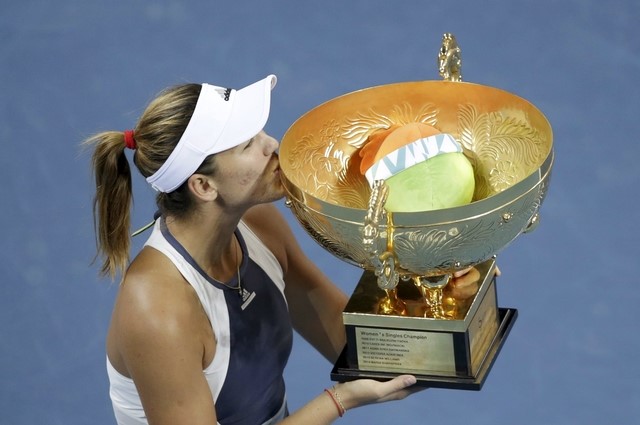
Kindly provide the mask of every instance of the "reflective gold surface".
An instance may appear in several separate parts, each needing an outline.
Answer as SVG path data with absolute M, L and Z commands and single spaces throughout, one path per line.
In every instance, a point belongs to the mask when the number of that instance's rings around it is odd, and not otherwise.
M 462 65 L 461 50 L 454 35 L 450 33 L 445 33 L 442 39 L 442 43 L 440 51 L 438 55 L 438 70 L 441 77 L 447 81 L 462 81 L 462 74 L 461 69 Z
M 476 188 L 473 202 L 461 207 L 425 212 L 388 214 L 380 220 L 375 252 L 383 254 L 391 247 L 399 274 L 410 276 L 434 276 L 471 266 L 492 257 L 538 220 L 538 212 L 546 194 L 553 162 L 552 130 L 545 116 L 529 102 L 513 94 L 496 88 L 464 82 L 440 81 L 417 81 L 391 84 L 364 89 L 335 98 L 307 112 L 290 127 L 282 139 L 280 150 L 281 175 L 287 192 L 287 203 L 306 231 L 328 251 L 351 264 L 367 269 L 374 269 L 371 258 L 363 243 L 363 232 L 371 190 L 366 180 L 359 172 L 359 150 L 373 132 L 394 125 L 402 125 L 411 122 L 424 122 L 452 135 L 461 143 L 475 170 Z
M 450 285 L 444 289 L 443 310 L 449 320 L 444 320 L 440 317 L 434 317 L 422 301 L 420 291 L 411 281 L 401 281 L 395 290 L 397 297 L 389 297 L 378 287 L 374 273 L 364 271 L 343 313 L 348 342 L 346 348 L 348 363 L 352 371 L 371 371 L 436 375 L 442 379 L 453 380 L 463 377 L 475 377 L 491 355 L 488 351 L 495 343 L 501 322 L 498 311 L 495 275 L 495 260 L 491 259 L 477 265 L 478 277 L 474 286 L 465 286 L 465 290 L 457 291 Z M 401 301 L 405 308 L 402 312 L 396 311 L 390 314 L 379 308 L 390 300 Z
M 413 318 L 467 320 L 472 307 L 477 307 L 478 298 L 483 298 L 486 294 L 480 289 L 484 284 L 486 290 L 495 275 L 495 260 L 491 259 L 476 265 L 478 273 L 476 281 L 467 285 L 460 289 L 449 285 L 443 289 L 442 306 L 443 311 L 434 314 L 429 305 L 423 302 L 422 287 L 415 284 L 410 280 L 400 281 L 397 287 L 390 291 L 383 291 L 370 280 L 376 278 L 370 273 L 365 273 L 356 286 L 345 310 L 346 314 L 369 315 L 380 315 Z

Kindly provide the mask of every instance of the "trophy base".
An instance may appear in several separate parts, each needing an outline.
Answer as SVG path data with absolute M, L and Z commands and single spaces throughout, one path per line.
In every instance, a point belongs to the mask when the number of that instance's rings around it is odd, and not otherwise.
M 500 326 L 475 376 L 443 376 L 406 372 L 414 375 L 417 380 L 416 386 L 480 391 L 486 378 L 498 355 L 517 317 L 517 310 L 510 308 L 499 308 Z M 401 374 L 397 372 L 392 372 L 361 370 L 356 367 L 350 367 L 347 358 L 347 347 L 345 347 L 335 364 L 331 372 L 331 380 L 339 382 L 344 382 L 359 379 L 389 380 Z
M 420 386 L 476 390 L 480 389 L 517 317 L 517 310 L 498 308 L 497 301 L 495 260 L 491 259 L 476 266 L 480 276 L 474 285 L 466 285 L 466 292 L 447 287 L 443 290 L 442 307 L 435 310 L 427 305 L 422 290 L 410 282 L 400 281 L 393 295 L 381 290 L 377 285 L 377 279 L 372 271 L 364 272 L 343 313 L 347 343 L 331 374 L 331 378 L 336 381 L 344 381 L 362 378 L 387 379 L 403 374 L 415 375 Z

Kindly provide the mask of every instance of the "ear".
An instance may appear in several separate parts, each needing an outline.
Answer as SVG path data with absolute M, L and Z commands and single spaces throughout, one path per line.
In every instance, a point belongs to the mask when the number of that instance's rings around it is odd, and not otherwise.
M 194 195 L 198 199 L 205 201 L 212 201 L 216 199 L 218 195 L 217 187 L 214 180 L 209 176 L 202 174 L 192 174 L 187 181 L 189 189 Z

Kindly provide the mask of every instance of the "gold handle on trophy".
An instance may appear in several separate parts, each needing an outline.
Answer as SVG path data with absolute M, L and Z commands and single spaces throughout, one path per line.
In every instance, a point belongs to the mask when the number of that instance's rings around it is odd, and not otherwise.
M 376 180 L 373 185 L 369 201 L 368 210 L 364 220 L 363 237 L 363 245 L 366 252 L 368 253 L 370 262 L 373 267 L 377 278 L 378 286 L 385 291 L 392 290 L 397 286 L 399 279 L 399 275 L 395 268 L 396 260 L 394 254 L 388 250 L 381 254 L 378 253 L 379 223 L 384 213 L 384 207 L 388 194 L 388 188 L 383 180 Z

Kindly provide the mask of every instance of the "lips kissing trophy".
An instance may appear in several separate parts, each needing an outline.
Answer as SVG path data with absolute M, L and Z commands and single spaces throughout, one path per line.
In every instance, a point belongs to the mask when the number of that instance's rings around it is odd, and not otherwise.
M 299 118 L 285 133 L 280 146 L 281 177 L 287 193 L 285 202 L 306 231 L 326 250 L 348 263 L 364 270 L 342 315 L 348 342 L 331 373 L 332 380 L 343 381 L 361 378 L 386 379 L 405 373 L 414 374 L 422 386 L 480 390 L 516 319 L 517 309 L 498 307 L 496 285 L 496 255 L 518 236 L 537 227 L 539 212 L 548 188 L 554 158 L 552 128 L 543 114 L 528 101 L 500 89 L 462 81 L 460 49 L 453 34 L 445 34 L 437 59 L 442 80 L 392 83 L 348 93 L 317 106 Z M 476 284 L 461 290 L 449 285 L 454 272 L 473 267 L 480 273 Z

